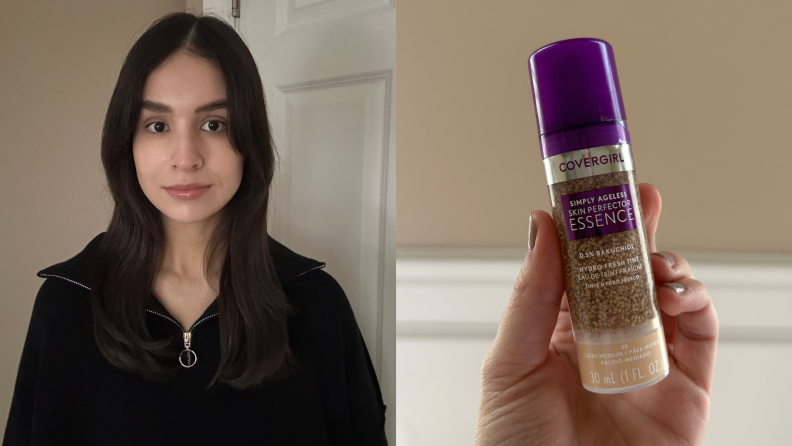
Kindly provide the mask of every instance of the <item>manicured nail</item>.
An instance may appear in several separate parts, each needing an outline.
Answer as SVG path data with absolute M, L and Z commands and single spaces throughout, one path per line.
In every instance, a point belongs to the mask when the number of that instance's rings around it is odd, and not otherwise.
M 533 218 L 533 211 L 532 211 L 529 218 L 529 230 L 528 251 L 534 248 L 537 232 L 537 230 L 535 222 Z
M 685 286 L 683 284 L 677 283 L 667 283 L 663 284 L 663 285 L 668 287 L 672 289 L 679 295 L 685 290 Z
M 652 255 L 656 255 L 661 257 L 665 259 L 668 262 L 669 266 L 673 267 L 676 263 L 674 257 L 667 253 L 660 251 L 658 252 L 652 253 Z

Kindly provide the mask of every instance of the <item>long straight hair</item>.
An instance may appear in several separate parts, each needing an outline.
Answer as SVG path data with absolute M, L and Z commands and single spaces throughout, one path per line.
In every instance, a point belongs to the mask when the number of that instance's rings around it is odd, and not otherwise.
M 244 158 L 243 176 L 238 191 L 221 211 L 204 254 L 204 274 L 222 258 L 220 290 L 218 299 L 221 355 L 218 369 L 208 387 L 219 381 L 240 389 L 258 385 L 287 371 L 293 359 L 289 348 L 286 321 L 291 310 L 277 276 L 268 250 L 267 219 L 270 185 L 273 177 L 275 153 L 262 85 L 255 62 L 247 46 L 234 29 L 221 19 L 208 15 L 200 16 L 179 12 L 161 17 L 151 25 L 132 47 L 123 64 L 107 110 L 101 144 L 101 158 L 114 204 L 112 219 L 100 245 L 94 272 L 94 285 L 91 294 L 95 339 L 100 350 L 110 363 L 152 381 L 162 382 L 172 378 L 179 368 L 173 359 L 176 354 L 168 351 L 168 340 L 154 341 L 145 325 L 146 307 L 163 249 L 164 231 L 160 212 L 145 196 L 137 179 L 132 150 L 132 142 L 141 109 L 143 88 L 150 73 L 171 56 L 183 52 L 208 60 L 221 70 L 225 80 L 228 105 L 230 143 Z

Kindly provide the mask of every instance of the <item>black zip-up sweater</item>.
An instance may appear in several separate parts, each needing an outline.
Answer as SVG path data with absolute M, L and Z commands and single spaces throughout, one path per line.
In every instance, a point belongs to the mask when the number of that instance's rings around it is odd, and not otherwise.
M 175 379 L 165 383 L 154 383 L 112 366 L 100 353 L 93 335 L 88 265 L 104 233 L 100 233 L 75 257 L 37 272 L 45 280 L 36 297 L 19 368 L 2 446 L 31 445 L 352 445 L 378 446 L 386 444 L 384 429 L 385 408 L 373 366 L 347 298 L 338 283 L 322 269 L 325 264 L 295 253 L 270 237 L 271 254 L 287 298 L 297 311 L 288 318 L 289 343 L 301 366 L 286 379 L 254 390 L 238 390 L 221 382 L 205 390 L 219 364 L 219 326 L 216 300 L 190 329 L 190 347 L 198 357 L 193 367 L 181 368 Z M 146 316 L 146 324 L 153 339 L 172 339 L 172 348 L 180 353 L 185 347 L 182 327 L 151 294 Z

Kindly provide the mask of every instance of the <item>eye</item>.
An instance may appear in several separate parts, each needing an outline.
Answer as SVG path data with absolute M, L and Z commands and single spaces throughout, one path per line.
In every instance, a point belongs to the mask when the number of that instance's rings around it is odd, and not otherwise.
M 207 124 L 215 124 L 212 129 L 207 129 L 213 132 L 218 132 L 221 130 L 225 129 L 226 124 L 221 121 L 217 120 L 210 120 L 205 123 L 201 128 L 203 129 Z M 223 127 L 219 128 L 218 129 L 218 125 Z
M 167 126 L 165 123 L 157 121 L 158 122 L 153 122 L 149 124 L 145 127 L 147 129 L 153 125 L 160 125 L 155 128 L 158 130 L 154 131 L 148 130 L 152 133 L 162 133 L 163 130 L 164 132 L 163 126 Z
M 217 120 L 209 120 L 200 128 L 204 129 L 207 124 L 214 124 L 211 128 L 205 129 L 212 132 L 218 132 L 225 129 L 226 124 L 224 122 Z M 158 134 L 159 133 L 163 133 L 168 125 L 160 121 L 156 121 L 149 124 L 144 128 L 148 129 L 155 125 L 154 130 L 148 130 L 152 133 Z

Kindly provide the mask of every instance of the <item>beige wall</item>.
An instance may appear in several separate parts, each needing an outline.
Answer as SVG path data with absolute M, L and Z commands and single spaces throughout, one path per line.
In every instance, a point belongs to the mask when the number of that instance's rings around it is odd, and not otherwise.
M 89 1 L 88 0 L 31 2 L 27 1 L 4 2 L 0 22 L 0 244 L 0 309 L 0 439 L 5 427 L 20 355 L 34 299 L 42 280 L 35 275 L 40 269 L 73 256 L 95 235 L 104 230 L 109 220 L 111 209 L 99 156 L 99 146 L 104 114 L 122 62 L 128 50 L 149 23 L 164 13 L 186 9 L 184 0 Z
M 792 252 L 792 215 L 785 172 L 792 166 L 792 151 L 787 133 L 792 117 L 792 25 L 792 1 L 672 1 L 664 2 L 602 1 L 559 1 L 399 0 L 397 13 L 398 109 L 397 243 L 401 246 L 525 246 L 530 209 L 551 208 L 539 151 L 527 62 L 531 52 L 548 43 L 575 37 L 598 37 L 613 44 L 632 139 L 638 180 L 655 184 L 663 197 L 663 210 L 657 237 L 659 249 L 739 251 Z
M 203 0 L 186 0 L 186 10 L 193 13 L 198 14 L 202 13 L 203 9 Z

